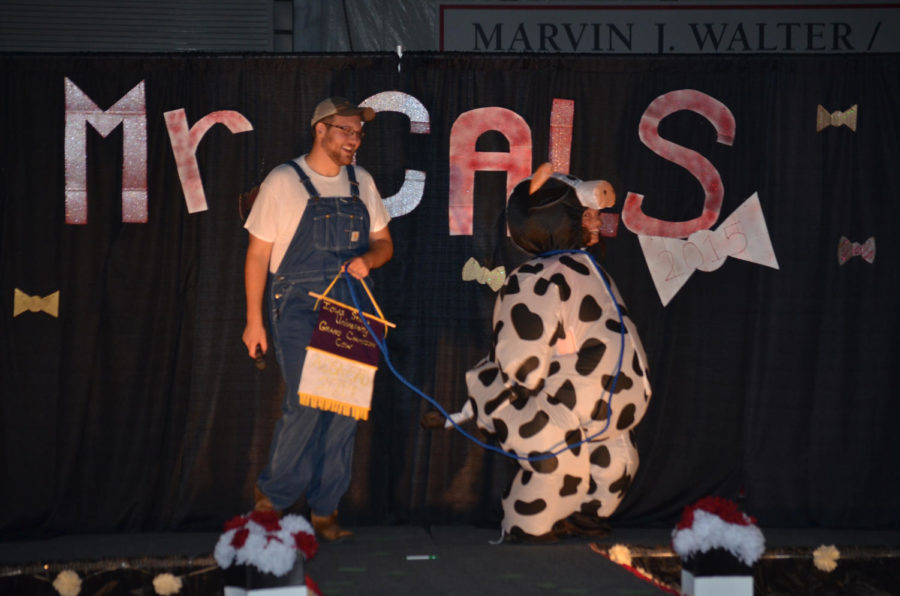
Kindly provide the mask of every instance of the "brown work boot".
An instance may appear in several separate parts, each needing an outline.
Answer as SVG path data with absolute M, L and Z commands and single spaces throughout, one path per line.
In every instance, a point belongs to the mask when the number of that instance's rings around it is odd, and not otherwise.
M 336 509 L 330 516 L 322 517 L 311 513 L 311 523 L 315 531 L 319 538 L 326 542 L 333 542 L 342 540 L 351 537 L 354 533 L 339 526 L 337 520 L 338 513 Z
M 255 502 L 253 510 L 257 512 L 277 511 L 280 515 L 280 511 L 276 510 L 270 500 L 256 485 L 254 488 L 254 494 Z

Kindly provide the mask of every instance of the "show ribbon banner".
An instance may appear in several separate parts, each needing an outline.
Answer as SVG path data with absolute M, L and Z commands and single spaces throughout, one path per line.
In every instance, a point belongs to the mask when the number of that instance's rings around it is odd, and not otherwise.
M 324 299 L 319 314 L 318 320 L 307 350 L 298 391 L 300 404 L 364 420 L 368 419 L 379 355 L 377 344 L 356 310 L 339 302 Z M 379 341 L 384 338 L 385 324 L 374 316 L 366 315 L 370 329 L 377 335 Z

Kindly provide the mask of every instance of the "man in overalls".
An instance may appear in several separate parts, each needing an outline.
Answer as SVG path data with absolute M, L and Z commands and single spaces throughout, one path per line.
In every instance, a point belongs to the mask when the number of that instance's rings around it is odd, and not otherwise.
M 245 267 L 247 322 L 242 338 L 252 358 L 269 349 L 262 313 L 266 303 L 274 350 L 286 385 L 281 419 L 276 424 L 267 465 L 257 481 L 255 510 L 284 510 L 305 494 L 310 510 L 312 524 L 320 538 L 328 542 L 352 535 L 337 524 L 337 507 L 350 482 L 356 419 L 300 405 L 297 393 L 306 349 L 318 318 L 309 291 L 322 294 L 343 266 L 356 279 L 366 279 L 370 270 L 381 266 L 393 256 L 393 244 L 387 225 L 390 219 L 370 173 L 351 164 L 363 137 L 363 124 L 376 116 L 372 108 L 361 108 L 343 98 L 333 97 L 318 103 L 311 122 L 314 138 L 311 152 L 273 169 L 265 179 L 244 227 L 250 232 Z M 342 280 L 334 286 L 328 296 L 352 305 L 347 284 Z

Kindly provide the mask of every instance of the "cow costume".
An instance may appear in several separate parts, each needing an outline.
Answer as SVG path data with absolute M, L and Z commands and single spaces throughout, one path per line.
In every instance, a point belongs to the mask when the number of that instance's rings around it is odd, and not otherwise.
M 469 396 L 461 412 L 450 416 L 456 422 L 474 417 L 477 425 L 493 436 L 504 450 L 527 459 L 518 459 L 520 467 L 503 499 L 502 530 L 506 538 L 552 536 L 586 527 L 571 520 L 602 522 L 617 509 L 638 468 L 638 454 L 630 432 L 641 419 L 651 396 L 645 351 L 616 287 L 587 252 L 581 251 L 581 215 L 586 207 L 609 207 L 614 199 L 598 202 L 600 188 L 612 190 L 608 183 L 584 181 L 540 170 L 514 188 L 507 207 L 507 222 L 513 242 L 533 257 L 516 268 L 507 278 L 498 295 L 493 312 L 493 340 L 491 353 L 465 374 Z M 589 442 L 568 449 L 564 448 L 590 438 Z

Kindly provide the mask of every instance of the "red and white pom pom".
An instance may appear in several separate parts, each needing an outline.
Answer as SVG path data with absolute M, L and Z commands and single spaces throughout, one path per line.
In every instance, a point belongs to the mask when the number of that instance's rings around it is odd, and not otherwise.
M 226 530 L 221 536 L 214 549 L 214 557 L 221 568 L 228 568 L 231 564 L 252 565 L 263 572 L 279 576 L 287 574 L 295 565 L 298 548 L 304 558 L 309 559 L 314 555 L 318 547 L 311 524 L 301 516 L 289 515 L 279 520 L 276 515 L 266 515 L 252 512 L 249 516 L 238 516 L 226 524 Z
M 701 500 L 692 507 L 685 510 L 681 521 L 672 532 L 672 541 L 674 550 L 682 559 L 717 548 L 726 549 L 746 566 L 752 566 L 761 556 L 765 549 L 765 540 L 754 519 L 740 512 L 735 504 L 724 499 L 709 497 Z

